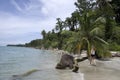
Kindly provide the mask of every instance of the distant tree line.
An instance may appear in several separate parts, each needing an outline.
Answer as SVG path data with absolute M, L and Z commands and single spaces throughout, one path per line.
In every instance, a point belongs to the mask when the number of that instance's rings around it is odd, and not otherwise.
M 23 44 L 9 44 L 6 46 L 10 46 L 21 47 L 25 47 L 25 45 Z

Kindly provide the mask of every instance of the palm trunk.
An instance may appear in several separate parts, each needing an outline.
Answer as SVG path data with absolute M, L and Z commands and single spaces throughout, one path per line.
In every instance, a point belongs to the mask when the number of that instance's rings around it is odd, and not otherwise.
M 88 59 L 90 62 L 91 65 L 92 63 L 92 58 L 90 54 L 88 57 Z

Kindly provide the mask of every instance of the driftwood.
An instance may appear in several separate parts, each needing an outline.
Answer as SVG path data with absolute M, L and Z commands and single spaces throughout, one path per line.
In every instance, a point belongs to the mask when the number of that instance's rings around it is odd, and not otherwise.
M 88 59 L 88 57 L 84 57 L 80 59 L 77 59 L 77 62 L 81 62 L 87 59 Z

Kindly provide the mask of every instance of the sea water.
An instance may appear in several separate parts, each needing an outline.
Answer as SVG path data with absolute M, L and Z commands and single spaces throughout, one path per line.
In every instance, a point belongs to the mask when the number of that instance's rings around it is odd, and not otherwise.
M 55 67 L 58 61 L 60 60 L 58 55 L 53 51 L 47 50 L 42 50 L 30 48 L 20 47 L 0 47 L 0 80 L 83 80 L 83 75 L 82 77 L 83 73 L 81 76 L 81 73 L 73 73 L 72 70 L 66 69 L 68 70 L 59 70 L 55 69 Z

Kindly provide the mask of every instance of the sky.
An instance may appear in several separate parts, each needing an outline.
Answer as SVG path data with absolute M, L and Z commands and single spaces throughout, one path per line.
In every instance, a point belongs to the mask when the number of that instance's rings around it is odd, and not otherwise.
M 56 22 L 56 18 L 61 18 L 63 20 L 67 17 L 71 16 L 71 13 L 76 10 L 75 9 L 74 2 L 77 0 L 0 0 L 0 45 L 15 44 L 22 44 L 30 42 L 31 40 L 38 39 L 42 38 L 41 31 L 43 30 L 47 31 L 51 31 L 55 26 Z

